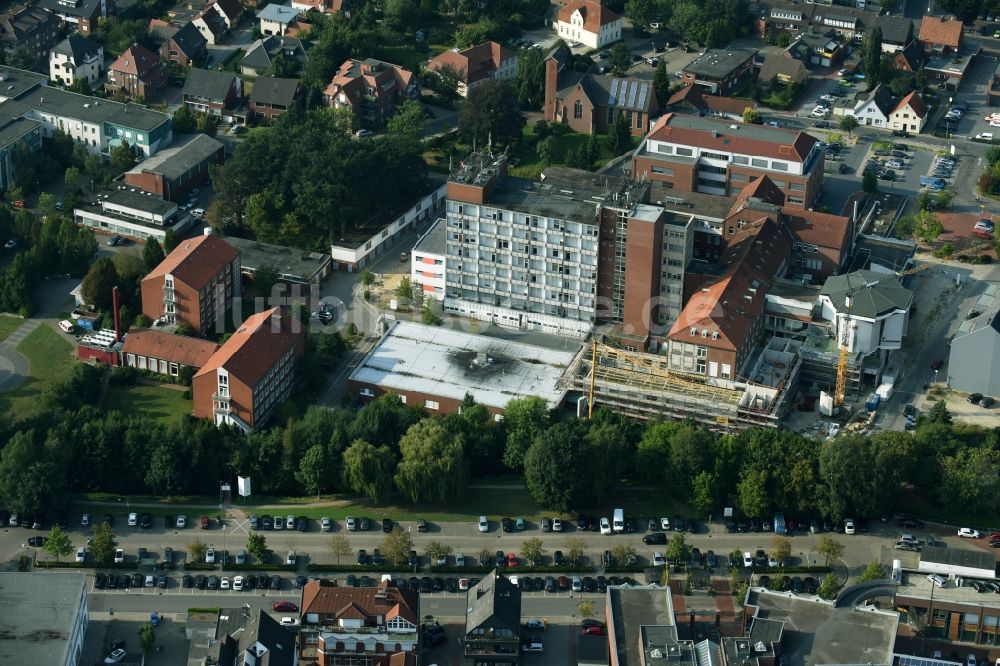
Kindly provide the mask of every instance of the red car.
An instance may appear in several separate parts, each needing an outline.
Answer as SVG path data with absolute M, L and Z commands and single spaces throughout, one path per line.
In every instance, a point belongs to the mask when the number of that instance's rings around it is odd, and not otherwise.
M 298 606 L 292 602 L 288 601 L 277 601 L 272 604 L 272 611 L 291 612 L 298 612 Z
M 581 635 L 602 635 L 602 627 L 598 626 L 584 626 L 581 631 Z
M 517 567 L 518 563 L 515 553 L 509 552 L 507 555 L 507 567 Z
M 200 528 L 203 529 L 208 529 L 210 524 L 210 520 L 207 516 L 204 516 L 200 517 Z

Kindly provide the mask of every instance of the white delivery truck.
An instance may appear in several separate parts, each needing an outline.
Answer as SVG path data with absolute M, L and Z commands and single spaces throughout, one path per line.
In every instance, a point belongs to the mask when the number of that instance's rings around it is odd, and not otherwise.
M 614 532 L 620 533 L 624 531 L 624 518 L 623 509 L 617 508 L 614 510 L 612 527 Z

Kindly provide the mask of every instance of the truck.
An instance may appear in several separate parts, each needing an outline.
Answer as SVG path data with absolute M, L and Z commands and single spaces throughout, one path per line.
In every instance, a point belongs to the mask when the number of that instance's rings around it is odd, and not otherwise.
M 880 396 L 880 400 L 887 400 L 891 397 L 894 387 L 893 383 L 889 382 L 884 382 L 878 386 L 876 390 L 876 394 Z
M 878 393 L 872 393 L 867 400 L 865 404 L 866 409 L 870 412 L 875 412 L 878 408 L 881 402 L 881 398 Z
M 926 187 L 937 190 L 941 190 L 945 188 L 946 184 L 943 179 L 933 176 L 920 176 L 919 181 L 919 185 L 922 187 Z

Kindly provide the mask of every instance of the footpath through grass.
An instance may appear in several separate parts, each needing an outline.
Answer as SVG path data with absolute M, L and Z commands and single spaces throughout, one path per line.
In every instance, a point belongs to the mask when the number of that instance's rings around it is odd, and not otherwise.
M 70 373 L 74 363 L 73 346 L 47 325 L 43 324 L 29 334 L 15 349 L 26 358 L 30 366 L 28 378 L 17 388 L 7 393 L 0 393 L 0 413 L 7 414 L 9 418 L 16 419 L 34 416 L 42 407 L 41 395 L 48 384 L 66 378 Z
M 0 341 L 2 341 L 8 337 L 11 333 L 22 325 L 25 320 L 21 318 L 9 316 L 0 316 Z

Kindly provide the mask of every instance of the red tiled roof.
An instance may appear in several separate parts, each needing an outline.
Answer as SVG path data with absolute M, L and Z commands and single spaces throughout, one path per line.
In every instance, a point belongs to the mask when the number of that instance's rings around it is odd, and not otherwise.
M 315 580 L 307 583 L 302 590 L 302 614 L 332 615 L 336 618 L 344 617 L 361 618 L 367 617 L 374 621 L 375 616 L 382 615 L 384 623 L 398 616 L 415 625 L 419 623 L 415 594 L 407 589 L 398 589 L 384 581 L 376 588 L 360 588 L 340 587 L 327 584 L 323 586 L 322 581 Z M 385 597 L 381 599 L 377 596 L 380 591 L 384 591 Z
M 745 100 L 721 96 L 705 94 L 703 86 L 692 84 L 681 88 L 668 99 L 667 105 L 674 105 L 686 102 L 695 108 L 701 110 L 739 115 L 748 107 L 756 109 L 758 104 L 751 100 Z
M 143 328 L 133 328 L 126 334 L 123 346 L 123 353 L 156 358 L 173 362 L 198 369 L 205 365 L 218 348 L 217 344 L 202 339 Z
M 231 375 L 249 387 L 254 387 L 278 362 L 289 349 L 293 349 L 304 333 L 302 324 L 283 308 L 275 307 L 247 318 L 244 322 L 198 372 L 196 377 L 224 368 Z
M 111 66 L 109 69 L 116 72 L 138 76 L 140 77 L 159 66 L 161 57 L 142 46 L 137 44 L 125 50 Z
M 794 237 L 801 242 L 838 250 L 844 249 L 850 226 L 850 219 L 846 217 L 798 208 L 783 207 L 781 211 L 784 217 L 785 224 Z
M 143 279 L 158 278 L 171 273 L 176 280 L 196 290 L 200 290 L 211 282 L 226 266 L 234 261 L 240 253 L 220 237 L 212 235 L 202 235 L 182 242 L 155 268 Z
M 363 102 L 366 87 L 374 89 L 377 97 L 381 97 L 389 88 L 388 84 L 394 81 L 396 85 L 389 90 L 391 95 L 405 94 L 413 79 L 413 73 L 398 65 L 376 60 L 359 60 L 347 59 L 340 67 L 329 85 L 324 91 L 325 96 L 332 98 L 342 91 L 346 94 L 349 103 L 353 106 L 359 105 Z
M 764 307 L 767 288 L 778 273 L 789 252 L 790 242 L 786 233 L 765 215 L 761 220 L 748 225 L 729 241 L 720 262 L 728 267 L 722 277 L 708 277 L 699 290 L 691 295 L 668 335 L 671 340 L 687 342 L 692 340 L 691 329 L 695 329 L 698 344 L 714 348 L 735 351 L 743 344 L 754 322 Z M 711 337 L 716 331 L 719 335 L 718 340 Z M 707 337 L 702 337 L 701 330 L 707 331 Z
M 667 113 L 655 123 L 649 135 L 650 139 L 723 152 L 732 152 L 791 161 L 804 161 L 817 140 L 804 132 L 777 128 L 765 128 L 754 126 L 755 131 L 768 130 L 774 137 L 774 141 L 750 137 L 741 133 L 740 129 L 730 129 L 728 122 L 718 121 L 713 131 L 670 125 L 677 118 L 685 118 L 675 113 Z
M 925 103 L 919 94 L 915 90 L 902 99 L 896 106 L 894 112 L 902 109 L 908 105 L 919 118 L 924 118 L 927 113 L 927 108 Z
M 956 20 L 946 20 L 939 17 L 925 15 L 922 19 L 918 39 L 922 42 L 933 45 L 946 45 L 957 50 L 962 37 L 962 21 Z
M 437 70 L 449 65 L 462 75 L 464 81 L 468 84 L 475 83 L 490 76 L 494 71 L 500 67 L 500 63 L 516 56 L 511 50 L 495 42 L 490 41 L 469 48 L 463 51 L 446 51 L 433 58 L 428 65 L 428 69 Z
M 747 184 L 740 192 L 730 211 L 731 215 L 746 206 L 750 198 L 755 198 L 765 203 L 781 206 L 784 202 L 785 197 L 781 190 L 776 186 L 771 178 L 765 175 Z
M 576 0 L 565 5 L 558 11 L 558 21 L 569 23 L 575 11 L 580 11 L 583 18 L 583 30 L 595 34 L 600 31 L 600 27 L 621 19 L 621 17 L 613 12 L 602 4 L 589 0 Z

